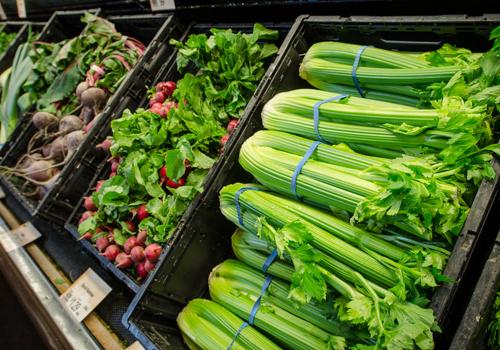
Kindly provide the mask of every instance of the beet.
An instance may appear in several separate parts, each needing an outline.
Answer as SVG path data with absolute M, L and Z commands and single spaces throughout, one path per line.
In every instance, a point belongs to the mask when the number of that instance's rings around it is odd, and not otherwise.
M 131 236 L 124 242 L 123 246 L 125 253 L 130 254 L 131 250 L 137 245 L 137 240 L 136 236 Z
M 149 261 L 150 260 L 145 260 L 144 265 L 145 270 L 149 273 L 150 272 L 155 269 L 156 264 Z
M 50 150 L 49 157 L 53 159 L 54 161 L 58 162 L 62 162 L 65 158 L 68 152 L 66 137 L 64 136 L 60 136 L 55 139 L 54 139 L 50 145 Z
M 119 253 L 120 253 L 120 248 L 116 245 L 113 244 L 108 246 L 107 247 L 102 255 L 106 257 L 106 259 L 110 261 L 114 261 Z
M 71 132 L 66 135 L 66 142 L 67 146 L 68 154 L 71 154 L 75 152 L 83 141 L 84 137 L 83 131 L 81 130 L 78 130 Z
M 106 237 L 100 237 L 96 240 L 95 245 L 96 247 L 99 252 L 103 252 L 110 244 L 108 238 Z
M 102 107 L 105 103 L 106 101 L 106 96 L 107 98 L 105 91 L 99 88 L 94 87 L 90 87 L 82 93 L 81 98 L 81 102 L 83 106 L 89 107 L 94 109 L 98 109 Z
M 32 121 L 35 127 L 39 130 L 46 129 L 50 131 L 56 130 L 58 126 L 59 122 L 58 118 L 52 114 L 47 112 L 36 112 L 32 117 Z
M 237 126 L 239 122 L 239 120 L 237 119 L 231 119 L 228 124 L 227 127 L 227 131 L 229 134 L 233 134 L 232 133 Z
M 143 246 L 141 245 L 145 245 L 147 237 L 147 231 L 143 229 L 140 229 L 137 236 L 137 244 Z
M 147 277 L 148 273 L 145 269 L 144 262 L 140 262 L 135 265 L 135 270 L 137 275 L 139 279 L 144 279 Z
M 59 124 L 59 131 L 63 134 L 67 134 L 73 131 L 80 130 L 82 129 L 83 125 L 83 123 L 78 116 L 72 115 L 67 115 L 62 118 Z
M 105 151 L 108 152 L 112 145 L 112 139 L 105 139 L 103 142 L 97 145 L 96 144 L 96 148 L 100 148 Z
M 54 174 L 57 170 L 53 167 L 53 163 L 50 161 L 42 160 L 38 160 L 31 163 L 28 167 L 24 169 L 25 176 L 34 181 L 43 182 L 51 179 Z
M 97 209 L 96 205 L 95 205 L 91 196 L 86 196 L 84 202 L 84 206 L 87 211 L 96 211 Z
M 116 267 L 122 269 L 126 269 L 132 267 L 133 263 L 133 262 L 129 256 L 125 253 L 120 253 L 116 256 L 115 260 L 116 264 Z
M 95 115 L 94 109 L 86 106 L 84 106 L 81 111 L 79 117 L 82 122 L 86 125 L 89 123 L 94 119 Z
M 137 216 L 139 221 L 141 221 L 150 215 L 149 214 L 147 211 L 146 206 L 147 205 L 143 204 L 138 208 L 137 212 Z
M 133 262 L 137 263 L 145 260 L 144 248 L 141 246 L 136 246 L 134 247 L 133 247 L 130 253 L 130 256 Z
M 80 101 L 82 93 L 88 89 L 89 88 L 89 84 L 85 81 L 79 83 L 76 89 L 76 95 Z
M 154 263 L 157 262 L 158 259 L 161 253 L 162 249 L 160 245 L 156 243 L 152 243 L 146 247 L 144 252 L 147 260 Z
M 51 143 L 47 144 L 43 146 L 42 147 L 42 153 L 43 157 L 48 158 L 50 156 L 51 148 Z

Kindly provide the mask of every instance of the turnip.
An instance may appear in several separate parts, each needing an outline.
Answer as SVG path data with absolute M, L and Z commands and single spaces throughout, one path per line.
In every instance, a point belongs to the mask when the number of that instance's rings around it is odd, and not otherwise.
M 135 265 L 135 269 L 136 273 L 139 278 L 140 279 L 144 279 L 147 277 L 148 273 L 145 269 L 144 262 L 140 262 Z
M 120 252 L 120 248 L 116 245 L 115 244 L 107 246 L 107 247 L 102 255 L 105 256 L 107 260 L 111 261 L 115 261 L 115 260 L 117 256 Z
M 83 123 L 80 119 L 80 118 L 74 115 L 68 115 L 64 117 L 60 120 L 59 127 L 59 132 L 64 135 L 77 130 L 81 130 L 83 126 Z
M 145 269 L 148 273 L 155 269 L 156 264 L 149 261 L 150 260 L 145 260 L 144 263 L 144 267 Z
M 87 211 L 96 211 L 97 209 L 96 205 L 95 205 L 91 196 L 86 196 L 84 200 L 84 206 Z
M 125 253 L 130 254 L 131 250 L 136 246 L 137 246 L 137 239 L 135 236 L 131 236 L 124 242 L 123 246 Z
M 57 128 L 59 123 L 59 119 L 57 117 L 50 113 L 46 112 L 36 112 L 32 117 L 32 121 L 35 127 L 39 130 L 45 130 L 45 129 L 50 131 L 58 129 Z
M 130 268 L 133 264 L 133 262 L 129 256 L 125 253 L 119 253 L 116 257 L 115 259 L 116 265 L 117 268 L 124 269 Z
M 137 236 L 137 244 L 143 246 L 141 245 L 145 245 L 147 237 L 147 231 L 148 230 L 140 229 Z
M 130 256 L 133 262 L 137 263 L 145 260 L 144 248 L 141 246 L 136 246 L 134 247 L 133 247 L 130 253 Z
M 81 102 L 83 106 L 89 107 L 94 109 L 94 110 L 98 109 L 102 107 L 106 101 L 106 95 L 105 91 L 99 88 L 94 87 L 90 87 L 81 94 Z
M 105 151 L 108 152 L 112 145 L 112 139 L 107 138 L 101 143 L 97 145 L 96 144 L 96 148 L 100 148 Z
M 149 214 L 147 211 L 146 206 L 147 205 L 143 204 L 137 209 L 137 216 L 139 221 L 141 221 L 150 215 Z
M 96 240 L 95 245 L 96 247 L 99 252 L 103 252 L 110 244 L 110 243 L 107 237 L 100 237 Z
M 76 90 L 76 95 L 79 100 L 81 99 L 81 94 L 89 88 L 89 84 L 85 81 L 78 83 Z
M 157 262 L 158 259 L 161 253 L 162 249 L 160 245 L 156 243 L 152 243 L 145 248 L 144 252 L 147 260 L 154 263 Z

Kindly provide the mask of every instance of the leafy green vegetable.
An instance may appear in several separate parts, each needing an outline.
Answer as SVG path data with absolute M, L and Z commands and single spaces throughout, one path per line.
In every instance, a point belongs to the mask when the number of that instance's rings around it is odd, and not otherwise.
M 15 38 L 17 34 L 16 32 L 10 33 L 8 33 L 2 30 L 0 33 L 0 54 L 1 54 L 8 48 L 10 44 Z
M 498 349 L 500 346 L 500 292 L 497 292 L 497 295 L 494 301 L 492 308 L 491 320 L 488 326 L 488 335 L 489 333 L 488 342 L 488 347 L 493 350 L 494 349 Z

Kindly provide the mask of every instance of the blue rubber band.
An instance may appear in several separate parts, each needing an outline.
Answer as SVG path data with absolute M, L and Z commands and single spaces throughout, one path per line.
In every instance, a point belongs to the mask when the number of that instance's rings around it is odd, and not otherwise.
M 340 100 L 349 96 L 348 95 L 342 94 L 341 94 L 318 102 L 314 104 L 313 108 L 314 128 L 317 140 L 318 140 L 324 143 L 329 143 L 321 137 L 319 130 L 319 114 L 320 110 L 319 109 L 322 104 L 334 101 Z
M 299 199 L 300 199 L 296 191 L 296 184 L 298 176 L 302 170 L 303 167 L 307 161 L 316 149 L 319 144 L 322 142 L 318 141 L 314 141 L 316 142 L 313 142 L 308 150 L 300 161 L 297 165 L 292 176 L 291 181 L 291 191 L 294 196 Z
M 363 52 L 368 46 L 362 46 L 358 51 L 355 58 L 352 68 L 352 78 L 354 85 L 358 92 L 361 97 L 365 97 L 365 92 L 362 88 L 360 84 L 359 80 L 357 76 L 357 70 L 360 62 L 361 56 Z
M 238 337 L 245 327 L 246 328 L 249 324 L 245 321 L 244 321 L 235 334 L 231 342 L 228 346 L 226 350 L 231 350 L 231 349 L 235 342 Z
M 278 253 L 277 249 L 274 249 L 271 253 L 266 259 L 262 267 L 262 271 L 265 273 L 266 273 L 270 266 L 274 261 L 278 255 Z
M 259 296 L 253 306 L 250 314 L 248 320 L 249 325 L 253 325 L 256 313 L 257 313 L 260 306 L 262 297 L 271 283 L 273 278 L 272 276 L 268 275 L 262 287 L 261 292 Z
M 257 187 L 242 187 L 236 192 L 235 197 L 235 205 L 237 212 L 238 221 L 241 226 L 244 226 L 239 199 L 242 193 L 249 190 L 262 191 L 266 191 L 265 189 Z

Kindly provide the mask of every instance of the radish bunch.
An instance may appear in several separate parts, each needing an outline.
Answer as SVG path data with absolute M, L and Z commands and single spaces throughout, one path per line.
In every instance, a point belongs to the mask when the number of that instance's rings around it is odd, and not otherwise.
M 170 99 L 176 87 L 176 83 L 172 81 L 158 83 L 150 92 L 149 109 L 152 112 L 159 115 L 166 119 L 171 108 L 177 108 L 177 103 Z

